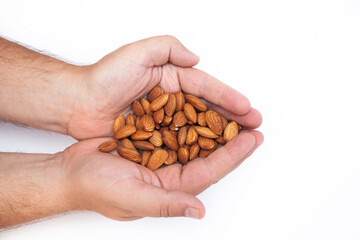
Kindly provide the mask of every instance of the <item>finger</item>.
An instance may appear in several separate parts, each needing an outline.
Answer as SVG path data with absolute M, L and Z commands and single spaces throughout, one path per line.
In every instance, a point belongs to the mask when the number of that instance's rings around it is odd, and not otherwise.
M 242 162 L 244 158 L 256 144 L 256 138 L 250 133 L 241 133 L 238 136 L 234 138 L 225 145 L 219 148 L 206 158 L 199 158 L 188 163 L 184 168 L 180 179 L 181 183 L 180 190 L 194 194 L 200 193 L 214 183 L 218 181 L 230 172 L 237 163 Z
M 181 87 L 185 92 L 201 97 L 212 103 L 221 107 L 234 114 L 239 115 L 244 115 L 250 111 L 250 103 L 248 99 L 240 93 L 234 89 L 228 86 L 215 78 L 200 70 L 192 68 L 178 68 L 178 74 Z
M 131 60 L 146 66 L 149 67 L 156 66 L 160 66 L 169 62 L 175 65 L 182 67 L 191 67 L 197 64 L 200 58 L 194 54 L 183 46 L 178 39 L 172 36 L 158 36 L 145 39 L 126 45 L 119 49 Z
M 132 196 L 121 196 L 130 201 L 126 204 L 132 212 L 134 216 L 166 217 L 177 217 L 182 216 L 195 218 L 200 219 L 205 215 L 205 209 L 203 205 L 200 200 L 199 200 L 191 194 L 178 191 L 168 191 L 162 188 L 156 187 L 152 185 L 141 182 L 136 182 L 127 192 Z

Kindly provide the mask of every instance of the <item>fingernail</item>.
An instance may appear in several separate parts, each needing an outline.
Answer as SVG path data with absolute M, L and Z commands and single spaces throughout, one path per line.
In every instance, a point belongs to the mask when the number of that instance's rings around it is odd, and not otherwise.
M 200 211 L 198 209 L 192 208 L 187 208 L 185 211 L 185 217 L 193 218 L 196 219 L 200 219 Z

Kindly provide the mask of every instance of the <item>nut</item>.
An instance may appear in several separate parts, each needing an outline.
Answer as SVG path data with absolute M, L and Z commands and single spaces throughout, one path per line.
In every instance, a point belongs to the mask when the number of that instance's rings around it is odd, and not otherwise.
M 168 148 L 173 150 L 178 151 L 179 147 L 179 145 L 177 139 L 175 135 L 169 131 L 164 131 L 162 135 L 163 137 L 163 141 Z
M 168 156 L 168 152 L 162 149 L 154 152 L 153 153 L 150 157 L 148 161 L 147 166 L 149 169 L 153 171 L 157 169 L 167 160 Z
M 208 138 L 217 138 L 220 137 L 213 132 L 207 127 L 203 127 L 195 126 L 195 128 L 198 134 L 201 136 Z
M 224 140 L 227 142 L 231 140 L 233 138 L 238 135 L 238 129 L 239 131 L 237 123 L 233 121 L 229 122 L 231 123 L 228 123 L 224 131 Z
M 136 132 L 136 127 L 132 125 L 127 125 L 123 127 L 118 130 L 114 135 L 114 139 L 122 139 L 130 136 Z
M 185 99 L 183 93 L 180 91 L 179 91 L 175 94 L 176 100 L 176 107 L 175 111 L 178 112 L 178 111 L 182 111 L 185 103 Z
M 165 106 L 164 107 L 165 112 L 167 116 L 172 116 L 174 114 L 176 107 L 176 98 L 174 94 L 170 93 L 168 99 L 168 100 Z
M 113 126 L 113 132 L 116 133 L 121 127 L 125 126 L 125 119 L 123 115 L 121 113 L 115 120 Z
M 192 106 L 200 111 L 207 111 L 207 107 L 199 98 L 195 96 L 190 94 L 186 94 L 185 97 L 186 101 L 188 101 Z
M 149 132 L 141 130 L 137 130 L 134 134 L 131 135 L 131 138 L 134 140 L 145 140 L 149 139 L 152 135 L 154 133 L 150 132 Z
M 188 121 L 188 120 L 184 112 L 182 111 L 180 111 L 176 113 L 173 118 L 173 122 L 175 127 L 181 127 L 185 125 Z
M 145 112 L 142 106 L 138 101 L 134 101 L 132 105 L 133 111 L 133 112 L 137 117 L 141 117 L 145 115 Z
M 178 154 L 179 162 L 184 165 L 188 162 L 189 158 L 189 152 L 187 148 L 185 147 L 181 147 L 180 149 L 179 147 Z
M 206 121 L 207 125 L 215 134 L 220 135 L 222 134 L 223 128 L 222 124 L 222 120 L 219 114 L 216 112 L 212 110 L 210 110 L 206 112 Z
M 167 93 L 165 93 L 163 94 L 158 97 L 153 101 L 151 102 L 150 109 L 152 111 L 156 111 L 163 107 L 164 107 L 167 102 L 169 98 L 169 94 Z
M 98 146 L 98 150 L 102 152 L 110 152 L 114 150 L 118 147 L 118 143 L 117 142 L 113 140 L 109 140 L 109 141 L 104 142 Z
M 153 146 L 150 142 L 144 141 L 134 141 L 133 144 L 137 149 L 144 150 L 154 150 L 154 144 Z
M 191 125 L 195 123 L 197 120 L 197 116 L 196 112 L 194 108 L 191 104 L 187 103 L 185 103 L 184 108 L 184 112 L 188 120 L 192 122 L 192 124 Z
M 160 147 L 163 143 L 162 135 L 159 131 L 155 130 L 152 133 L 152 135 L 150 139 L 149 138 L 149 142 L 153 144 L 155 146 Z
M 153 101 L 158 97 L 164 93 L 164 91 L 160 86 L 156 86 L 148 93 L 147 97 L 148 101 L 152 102 Z
M 140 154 L 137 150 L 125 148 L 118 148 L 117 150 L 120 156 L 127 159 L 137 163 L 139 163 L 141 162 L 141 158 Z

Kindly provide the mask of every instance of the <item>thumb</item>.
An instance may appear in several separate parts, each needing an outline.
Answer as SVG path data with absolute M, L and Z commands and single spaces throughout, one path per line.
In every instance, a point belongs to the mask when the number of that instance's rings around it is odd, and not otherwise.
M 125 55 L 127 55 L 127 58 L 142 64 L 148 67 L 157 66 L 163 65 L 169 62 L 175 65 L 182 67 L 191 67 L 197 64 L 199 60 L 199 57 L 187 49 L 181 44 L 179 40 L 172 36 L 158 36 L 141 40 L 124 46 L 119 49 Z
M 190 194 L 178 191 L 168 191 L 164 189 L 151 185 L 144 183 L 137 183 L 136 189 L 133 193 L 132 200 L 129 204 L 135 217 L 136 216 L 163 217 L 178 217 L 182 216 L 200 219 L 205 215 L 205 209 L 201 201 L 194 196 Z

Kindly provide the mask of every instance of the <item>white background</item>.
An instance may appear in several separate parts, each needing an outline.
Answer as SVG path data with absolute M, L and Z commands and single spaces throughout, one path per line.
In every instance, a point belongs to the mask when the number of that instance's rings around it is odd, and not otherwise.
M 246 161 L 235 171 L 218 183 L 199 195 L 207 210 L 205 218 L 199 221 L 185 218 L 163 219 L 148 218 L 132 222 L 116 222 L 95 213 L 72 213 L 0 233 L 0 239 L 182 239 L 320 239 L 360 239 L 360 48 L 360 0 L 290 1 L 177 1 L 30 1 L 19 1 L 7 0 L 0 3 L 0 34 L 78 64 L 93 63 L 109 52 L 124 44 L 154 35 L 169 34 L 176 36 L 191 50 L 201 57 L 198 68 L 206 71 L 246 95 L 254 106 L 262 112 L 264 120 L 260 130 L 265 134 L 265 142 L 251 158 Z M 46 152 L 53 153 L 60 151 L 75 142 L 72 138 L 53 133 L 0 123 L 0 151 Z

